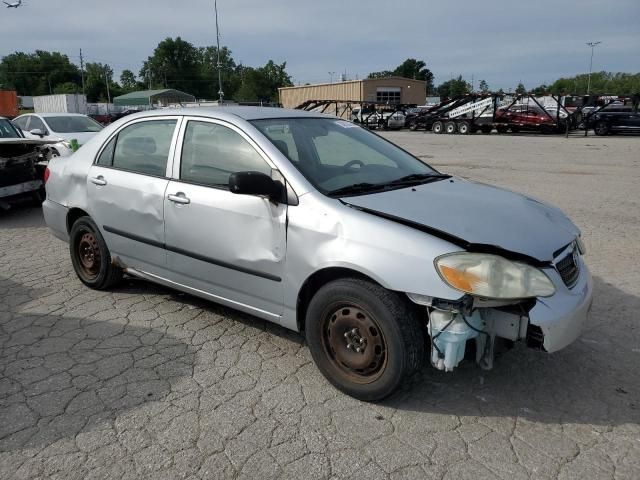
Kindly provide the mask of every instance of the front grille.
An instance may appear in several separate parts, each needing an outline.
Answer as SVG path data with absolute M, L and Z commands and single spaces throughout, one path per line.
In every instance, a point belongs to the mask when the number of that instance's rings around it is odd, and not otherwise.
M 574 286 L 578 278 L 579 274 L 578 254 L 577 251 L 571 251 L 563 258 L 556 263 L 556 268 L 565 284 L 570 288 Z

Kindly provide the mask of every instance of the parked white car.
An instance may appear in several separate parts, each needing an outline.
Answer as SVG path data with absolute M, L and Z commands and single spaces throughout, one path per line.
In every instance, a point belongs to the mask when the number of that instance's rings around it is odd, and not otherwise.
M 18 117 L 13 121 L 23 132 L 26 138 L 32 138 L 59 141 L 53 147 L 59 156 L 68 156 L 73 153 L 72 142 L 74 140 L 78 141 L 78 146 L 82 146 L 86 142 L 98 132 L 102 130 L 103 126 L 86 115 L 67 113 L 40 113 L 38 114 L 26 114 Z

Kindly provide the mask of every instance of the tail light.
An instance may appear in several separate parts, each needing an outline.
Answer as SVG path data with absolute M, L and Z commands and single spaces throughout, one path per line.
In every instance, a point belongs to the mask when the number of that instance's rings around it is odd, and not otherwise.
M 46 184 L 50 176 L 50 171 L 48 167 L 46 167 L 44 173 L 44 183 Z

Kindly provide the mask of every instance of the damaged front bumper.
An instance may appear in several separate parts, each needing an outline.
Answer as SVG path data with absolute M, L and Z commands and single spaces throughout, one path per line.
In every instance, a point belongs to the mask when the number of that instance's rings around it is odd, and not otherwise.
M 420 301 L 413 295 L 408 296 L 415 302 L 427 306 L 429 314 L 428 330 L 431 341 L 431 364 L 441 370 L 452 371 L 465 356 L 467 340 L 475 340 L 476 361 L 483 369 L 493 368 L 495 339 L 500 338 L 513 342 L 524 341 L 530 347 L 550 353 L 560 350 L 575 341 L 581 333 L 591 307 L 593 294 L 593 284 L 591 274 L 579 255 L 579 275 L 574 285 L 568 288 L 555 268 L 543 269 L 556 287 L 556 293 L 550 297 L 538 298 L 524 303 L 512 305 L 493 305 L 489 302 L 466 296 L 459 302 L 449 302 L 430 298 L 428 302 Z
M 584 261 L 580 257 L 580 275 L 575 285 L 571 288 L 566 287 L 557 271 L 553 269 L 546 269 L 545 272 L 556 286 L 557 292 L 551 297 L 537 299 L 535 304 L 528 314 L 529 324 L 538 327 L 542 334 L 542 344 L 545 351 L 551 353 L 566 347 L 578 338 L 586 321 L 592 304 L 593 292 L 593 284 L 592 277 Z

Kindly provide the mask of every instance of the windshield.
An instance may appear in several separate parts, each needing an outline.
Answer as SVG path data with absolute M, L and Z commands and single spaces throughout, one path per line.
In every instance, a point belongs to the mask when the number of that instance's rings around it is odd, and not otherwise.
M 0 119 L 0 138 L 22 138 L 16 129 L 9 120 L 4 119 Z
M 379 187 L 410 176 L 415 180 L 419 177 L 439 176 L 438 172 L 416 158 L 382 138 L 352 123 L 337 119 L 308 118 L 276 119 L 255 120 L 251 122 L 266 136 L 320 192 L 331 195 L 335 191 L 343 191 L 351 186 L 359 187 L 358 194 L 367 193 L 365 187 Z
M 53 132 L 60 133 L 92 132 L 99 132 L 104 127 L 87 116 L 52 116 L 45 119 L 50 128 Z

